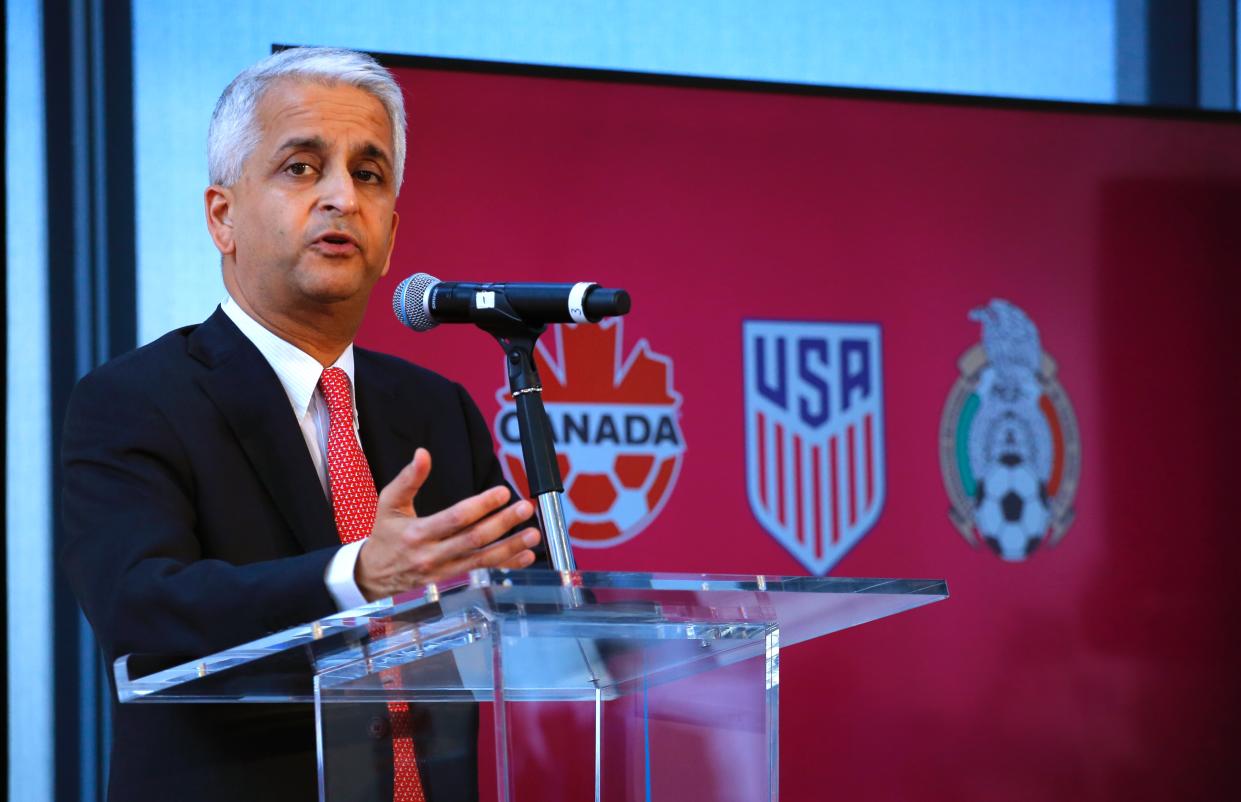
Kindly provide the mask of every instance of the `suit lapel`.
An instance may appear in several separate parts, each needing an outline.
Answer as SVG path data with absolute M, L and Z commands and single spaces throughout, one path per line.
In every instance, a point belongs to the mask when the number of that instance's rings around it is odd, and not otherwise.
M 425 416 L 418 415 L 416 409 L 403 407 L 393 377 L 365 350 L 355 348 L 355 388 L 359 419 L 360 437 L 377 490 L 381 490 L 410 462 L 417 447 L 426 444 L 425 429 Z
M 257 348 L 249 342 L 221 310 L 217 311 L 190 335 L 189 352 L 209 369 L 199 377 L 199 383 L 228 423 L 250 462 L 303 549 L 310 551 L 339 544 L 333 516 L 307 449 L 304 437 L 277 376 Z

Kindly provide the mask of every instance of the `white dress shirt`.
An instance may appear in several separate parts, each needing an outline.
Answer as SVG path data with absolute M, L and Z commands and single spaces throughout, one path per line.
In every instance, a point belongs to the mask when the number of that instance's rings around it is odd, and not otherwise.
M 329 429 L 329 414 L 326 402 L 318 385 L 324 368 L 318 360 L 271 332 L 254 319 L 231 298 L 227 295 L 220 308 L 256 347 L 272 367 L 283 387 L 300 428 L 330 508 L 332 503 L 330 482 L 327 466 L 327 449 Z M 353 578 L 358 555 L 365 538 L 341 547 L 328 565 L 325 575 L 326 586 L 340 609 L 349 609 L 367 603 Z M 342 369 L 348 375 L 353 403 L 354 435 L 358 437 L 358 421 L 354 380 L 354 351 L 351 343 L 332 366 Z

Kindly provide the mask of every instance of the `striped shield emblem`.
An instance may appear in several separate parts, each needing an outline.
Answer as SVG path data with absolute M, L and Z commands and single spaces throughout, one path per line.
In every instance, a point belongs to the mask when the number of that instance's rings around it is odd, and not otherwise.
M 743 326 L 746 433 L 747 492 L 751 508 L 759 523 L 807 569 L 817 575 L 824 575 L 872 528 L 882 509 L 885 492 L 881 334 L 878 324 L 774 321 L 746 321 Z

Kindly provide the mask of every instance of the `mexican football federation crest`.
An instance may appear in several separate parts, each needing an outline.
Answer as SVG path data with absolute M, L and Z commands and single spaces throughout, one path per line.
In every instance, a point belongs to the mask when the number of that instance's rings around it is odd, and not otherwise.
M 1073 520 L 1073 501 L 1079 483 L 1080 443 L 1075 416 L 1067 395 L 1057 379 L 1055 361 L 1041 349 L 1038 329 L 1023 311 L 1007 301 L 996 299 L 985 307 L 971 311 L 970 319 L 981 322 L 982 340 L 959 359 L 960 376 L 950 392 L 940 425 L 939 450 L 942 476 L 951 501 L 950 518 L 967 542 L 976 547 L 983 542 L 1003 560 L 1022 561 L 1042 545 L 1055 546 L 1062 538 Z
M 881 338 L 878 324 L 814 322 L 748 321 L 743 324 L 747 492 L 751 510 L 763 528 L 811 572 L 824 575 L 875 525 L 883 506 L 885 489 Z

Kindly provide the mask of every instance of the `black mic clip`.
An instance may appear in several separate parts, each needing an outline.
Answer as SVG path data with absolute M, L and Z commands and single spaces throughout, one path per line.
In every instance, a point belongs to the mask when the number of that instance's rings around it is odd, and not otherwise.
M 564 492 L 563 481 L 556 458 L 551 428 L 541 396 L 543 390 L 534 355 L 538 337 L 546 330 L 546 324 L 530 325 L 518 318 L 508 318 L 500 311 L 495 322 L 487 321 L 476 323 L 479 327 L 491 334 L 504 350 L 510 391 L 516 406 L 525 467 L 531 495 L 536 496 L 549 492 Z

